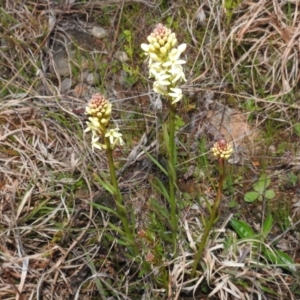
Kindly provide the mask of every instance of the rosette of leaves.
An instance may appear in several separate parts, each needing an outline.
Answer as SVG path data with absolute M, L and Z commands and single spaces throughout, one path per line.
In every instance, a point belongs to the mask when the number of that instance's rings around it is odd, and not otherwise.
M 270 200 L 274 198 L 275 194 L 274 190 L 268 188 L 270 185 L 270 179 L 266 174 L 262 174 L 259 179 L 253 186 L 253 191 L 247 192 L 244 196 L 244 200 L 247 202 L 253 202 L 257 200 L 261 201 L 265 198 Z

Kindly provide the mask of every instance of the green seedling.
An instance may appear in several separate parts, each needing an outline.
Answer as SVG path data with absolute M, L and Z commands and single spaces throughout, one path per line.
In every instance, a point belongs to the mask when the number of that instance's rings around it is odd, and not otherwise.
M 124 36 L 126 40 L 126 45 L 125 43 L 124 48 L 128 56 L 129 56 L 132 62 L 133 58 L 133 33 L 129 30 L 124 30 L 122 35 Z
M 266 189 L 269 187 L 270 183 L 270 178 L 264 174 L 262 175 L 261 175 L 259 179 L 253 186 L 253 191 L 247 192 L 244 196 L 244 200 L 247 202 L 253 202 L 257 200 L 261 201 L 265 198 L 268 199 L 272 199 L 275 197 L 275 193 L 274 190 L 270 189 Z
M 297 123 L 295 124 L 293 130 L 294 128 L 294 132 L 299 138 L 300 134 L 300 123 Z
M 289 184 L 293 187 L 296 187 L 298 185 L 298 181 L 299 181 L 298 175 L 293 172 L 292 172 L 287 175 Z
M 226 24 L 229 26 L 233 16 L 234 12 L 234 11 L 238 6 L 241 2 L 241 0 L 225 0 L 224 5 L 223 3 L 226 13 Z
M 177 131 L 185 125 L 185 123 L 181 117 L 177 115 L 175 115 L 175 130 Z

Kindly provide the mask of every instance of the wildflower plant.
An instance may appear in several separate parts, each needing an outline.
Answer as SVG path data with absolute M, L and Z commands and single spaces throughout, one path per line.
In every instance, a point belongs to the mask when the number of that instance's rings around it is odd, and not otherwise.
M 225 139 L 221 139 L 215 143 L 211 150 L 218 161 L 219 173 L 219 181 L 217 190 L 217 194 L 213 206 L 210 211 L 210 215 L 208 219 L 205 223 L 205 229 L 198 247 L 194 262 L 193 264 L 192 275 L 194 275 L 196 271 L 198 265 L 201 258 L 208 239 L 213 226 L 218 217 L 218 212 L 221 200 L 221 196 L 225 177 L 225 164 L 226 160 L 228 160 L 231 155 L 233 151 L 232 147 Z
M 175 113 L 176 104 L 181 100 L 183 96 L 180 84 L 186 80 L 182 65 L 185 64 L 185 60 L 180 59 L 181 54 L 185 51 L 186 47 L 184 43 L 179 45 L 174 32 L 173 32 L 162 24 L 158 24 L 153 31 L 147 38 L 149 44 L 142 44 L 141 47 L 148 59 L 149 75 L 150 78 L 154 78 L 153 89 L 155 92 L 161 95 L 166 99 L 169 110 L 168 122 L 167 127 L 163 131 L 168 153 L 169 194 L 168 198 L 171 209 L 171 218 L 172 240 L 175 249 L 176 241 L 177 225 L 178 219 L 176 213 L 176 201 L 175 197 L 176 179 L 176 173 L 175 169 L 176 165 L 175 125 L 176 118 Z
M 92 140 L 91 142 L 93 151 L 97 149 L 106 151 L 108 161 L 111 183 L 100 180 L 102 184 L 114 197 L 117 209 L 117 213 L 120 218 L 126 235 L 126 239 L 132 247 L 135 253 L 137 253 L 132 232 L 128 223 L 126 207 L 123 203 L 122 195 L 121 195 L 117 180 L 113 157 L 113 151 L 117 145 L 122 145 L 124 144 L 121 133 L 119 132 L 119 128 L 109 129 L 108 127 L 110 122 L 112 109 L 112 105 L 104 96 L 99 93 L 93 95 L 86 108 L 86 113 L 88 116 L 87 127 L 85 132 L 91 131 L 92 135 Z

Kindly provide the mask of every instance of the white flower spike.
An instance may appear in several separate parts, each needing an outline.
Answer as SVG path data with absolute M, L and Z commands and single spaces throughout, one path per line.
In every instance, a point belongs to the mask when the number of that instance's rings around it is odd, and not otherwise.
M 141 44 L 141 47 L 149 59 L 149 77 L 153 77 L 155 80 L 153 86 L 155 92 L 168 98 L 173 105 L 182 99 L 182 92 L 178 85 L 182 82 L 186 81 L 182 66 L 186 62 L 179 57 L 185 51 L 187 46 L 186 44 L 182 44 L 176 47 L 177 41 L 175 33 L 161 24 L 158 24 L 152 33 L 147 38 L 149 44 Z

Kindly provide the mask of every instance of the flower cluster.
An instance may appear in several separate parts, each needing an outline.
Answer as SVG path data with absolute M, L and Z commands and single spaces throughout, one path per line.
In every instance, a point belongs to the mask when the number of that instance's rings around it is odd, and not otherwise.
M 86 131 L 91 131 L 99 134 L 103 134 L 106 130 L 106 128 L 110 120 L 111 116 L 111 112 L 112 106 L 110 102 L 103 96 L 99 93 L 93 95 L 86 108 L 86 113 L 89 117 L 89 121 L 87 123 L 88 127 Z
M 186 50 L 186 44 L 182 44 L 177 47 L 177 40 L 175 35 L 172 31 L 161 24 L 158 24 L 152 33 L 147 38 L 149 44 L 142 44 L 141 47 L 149 59 L 149 77 L 154 77 L 155 81 L 153 87 L 154 91 L 160 94 L 172 99 L 172 104 L 178 102 L 182 97 L 182 92 L 178 85 L 181 81 L 186 81 L 182 66 L 186 62 L 180 59 L 180 55 Z
M 118 144 L 123 145 L 122 133 L 120 133 L 118 128 L 108 130 L 107 128 L 111 117 L 111 113 L 112 107 L 111 103 L 103 96 L 99 93 L 93 95 L 91 99 L 86 108 L 86 113 L 88 116 L 87 127 L 84 132 L 92 131 L 92 149 L 106 149 L 107 147 L 106 145 L 99 142 L 100 137 L 108 138 L 110 144 L 110 148 L 114 149 L 115 145 Z
M 233 152 L 233 148 L 232 147 L 226 140 L 222 139 L 218 141 L 217 141 L 211 149 L 213 153 L 217 158 L 228 159 L 232 153 Z
M 109 139 L 111 149 L 114 149 L 117 144 L 122 145 L 120 146 L 124 145 L 124 142 L 122 138 L 122 134 L 119 132 L 119 128 L 114 128 L 116 129 L 110 129 L 110 130 L 106 132 L 105 137 Z

